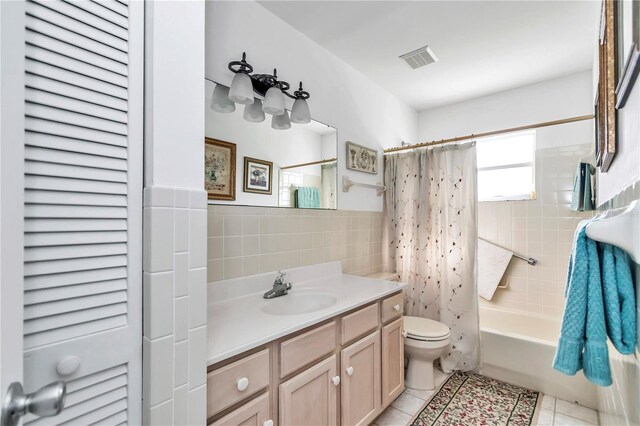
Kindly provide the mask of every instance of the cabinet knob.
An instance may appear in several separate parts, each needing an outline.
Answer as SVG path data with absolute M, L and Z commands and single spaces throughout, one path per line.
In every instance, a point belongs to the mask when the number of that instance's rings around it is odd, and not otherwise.
M 79 369 L 80 365 L 80 358 L 72 355 L 73 356 L 68 356 L 63 359 L 57 364 L 56 369 L 57 373 L 61 376 L 68 376 L 74 373 Z
M 346 368 L 346 372 L 348 376 L 352 376 L 354 371 L 353 367 L 349 366 L 351 367 Z
M 242 392 L 246 390 L 248 388 L 249 384 L 249 381 L 245 376 L 237 381 L 237 387 L 238 391 Z
M 270 419 L 268 420 L 264 422 L 263 421 L 263 426 L 274 426 L 274 424 L 273 420 Z
M 332 378 L 332 381 L 335 386 L 338 386 L 340 383 L 340 376 L 336 376 Z
M 393 306 L 393 309 L 398 312 L 400 311 L 400 306 L 401 305 L 397 304 Z

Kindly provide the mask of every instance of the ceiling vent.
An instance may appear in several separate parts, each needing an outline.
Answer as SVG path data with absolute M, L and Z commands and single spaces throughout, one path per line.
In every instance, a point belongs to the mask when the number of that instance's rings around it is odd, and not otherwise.
M 428 45 L 420 48 L 400 56 L 412 69 L 416 69 L 424 66 L 438 61 L 438 59 Z

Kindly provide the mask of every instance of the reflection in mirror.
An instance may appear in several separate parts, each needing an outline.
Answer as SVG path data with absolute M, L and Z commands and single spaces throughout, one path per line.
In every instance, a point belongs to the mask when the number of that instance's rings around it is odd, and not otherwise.
M 236 145 L 235 168 L 230 179 L 235 179 L 235 201 L 228 201 L 216 199 L 208 202 L 218 204 L 230 204 L 277 207 L 331 209 L 337 209 L 337 129 L 313 120 L 307 124 L 292 124 L 288 130 L 276 130 L 271 127 L 271 120 L 258 121 L 254 120 L 248 121 L 244 105 L 235 105 L 235 110 L 228 112 L 214 111 L 211 106 L 216 83 L 206 80 L 205 85 L 205 137 Z M 256 191 L 255 186 L 263 183 L 255 180 L 262 163 L 272 163 L 271 176 L 265 172 L 266 185 L 274 190 L 266 191 Z M 225 86 L 220 86 L 216 93 L 217 97 L 229 91 Z M 220 97 L 216 100 L 220 105 Z

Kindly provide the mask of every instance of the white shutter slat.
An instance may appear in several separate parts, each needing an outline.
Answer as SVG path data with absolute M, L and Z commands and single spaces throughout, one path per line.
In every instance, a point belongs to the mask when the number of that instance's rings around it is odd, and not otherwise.
M 114 316 L 108 316 L 109 311 L 103 310 L 89 313 L 98 319 L 79 322 L 71 318 L 67 318 L 67 321 L 57 323 L 59 327 L 31 333 L 26 330 L 24 332 L 24 345 L 31 350 L 35 349 L 39 347 L 56 343 L 60 343 L 71 340 L 112 329 L 127 326 L 127 321 L 126 314 L 121 314 Z M 121 310 L 125 308 L 115 306 Z
M 49 2 L 43 2 L 40 4 L 30 1 L 26 3 L 26 12 L 28 16 L 32 16 L 44 21 L 54 24 L 78 34 L 124 52 L 128 51 L 127 41 L 92 26 L 82 20 L 78 20 L 74 19 L 48 7 L 49 3 L 54 3 L 53 1 Z
M 82 193 L 63 191 L 52 191 L 30 190 L 25 193 L 25 204 L 48 204 L 67 205 L 90 206 L 119 206 L 126 207 L 126 197 L 122 195 L 100 194 Z
M 25 114 L 30 117 L 37 117 L 42 119 L 90 129 L 120 135 L 126 135 L 127 129 L 126 124 L 114 122 L 112 121 L 66 110 L 33 103 L 27 102 L 25 109 Z
M 57 81 L 63 83 L 94 91 L 97 95 L 101 94 L 111 96 L 118 99 L 127 101 L 127 92 L 126 88 L 122 87 L 94 78 L 82 75 L 60 68 L 51 65 L 34 59 L 27 58 L 25 62 L 25 69 L 27 73 L 27 78 L 31 75 L 41 76 L 53 81 Z M 49 90 L 52 91 L 56 89 L 53 85 Z
M 45 176 L 25 176 L 25 182 L 29 188 L 44 190 L 61 191 L 72 191 L 89 193 L 118 194 L 126 194 L 126 186 L 122 183 L 95 181 Z
M 25 136 L 25 144 L 29 147 L 39 147 L 53 150 L 66 151 L 71 155 L 85 154 L 103 157 L 105 162 L 109 159 L 127 160 L 127 152 L 125 147 L 115 146 L 58 136 L 48 134 L 28 132 Z
M 110 133 L 99 130 L 71 125 L 64 123 L 52 121 L 31 116 L 25 117 L 25 124 L 28 131 L 60 136 L 112 145 L 122 146 L 126 146 L 126 137 L 122 135 Z
M 127 229 L 127 225 L 126 220 L 122 219 L 26 219 L 25 220 L 25 233 L 48 232 L 62 232 L 85 231 L 118 231 Z
M 96 283 L 85 283 L 76 285 L 57 287 L 45 289 L 39 289 L 36 291 L 25 291 L 24 302 L 25 306 L 54 301 L 113 292 L 115 291 L 126 290 L 126 280 L 122 279 L 121 280 L 94 282 Z
M 77 166 L 68 161 L 64 164 L 59 164 L 40 161 L 32 161 L 30 157 L 26 162 L 25 167 L 25 175 L 60 177 L 96 181 L 100 181 L 122 183 L 126 183 L 127 175 L 126 171 L 116 170 L 111 170 L 104 168 Z M 26 155 L 30 154 L 27 149 Z
M 26 28 L 31 31 L 39 33 L 53 38 L 74 46 L 81 48 L 123 64 L 128 64 L 128 57 L 127 53 L 87 37 L 71 31 L 67 29 L 40 19 L 27 15 L 25 18 Z
M 117 218 L 127 218 L 126 208 L 120 207 L 86 206 L 43 205 L 29 204 L 25 206 L 25 212 L 28 218 Z
M 33 319 L 26 319 L 24 325 L 25 340 L 31 337 L 30 334 L 42 333 L 47 331 L 60 332 L 67 326 L 72 326 L 85 325 L 82 323 L 90 323 L 95 321 L 99 321 L 114 317 L 124 316 L 126 312 L 126 305 L 120 303 L 116 304 L 103 306 L 76 312 L 74 311 L 68 313 L 52 316 Z
M 25 276 L 29 277 L 37 275 L 56 274 L 77 271 L 82 271 L 118 267 L 127 265 L 127 260 L 126 256 L 107 256 L 105 257 L 100 257 L 76 259 L 55 260 L 46 262 L 34 262 L 26 263 L 24 267 L 25 271 Z
M 103 7 L 98 3 L 87 0 L 74 0 L 72 4 L 77 7 L 87 12 L 99 17 L 120 27 L 127 29 L 128 27 L 128 21 L 126 17 L 119 14 L 108 8 Z
M 73 287 L 78 288 L 79 285 L 84 284 L 91 286 L 95 285 L 98 286 L 104 281 L 105 283 L 116 280 L 119 283 L 111 283 L 112 287 L 120 290 L 120 282 L 126 280 L 126 268 L 122 267 L 112 267 L 114 268 L 91 270 L 72 271 L 49 275 L 30 276 L 25 281 L 25 291 L 30 301 L 42 299 L 48 290 L 66 287 Z M 40 292 L 33 290 L 43 290 Z M 30 305 L 35 302 L 29 302 Z
M 52 301 L 35 305 L 25 305 L 24 314 L 25 321 L 34 320 L 50 316 L 59 315 L 105 306 L 118 304 L 126 301 L 126 292 L 118 291 L 80 297 L 74 297 L 69 299 L 63 300 Z
M 85 62 L 47 50 L 44 48 L 26 44 L 25 49 L 26 57 L 33 60 L 51 65 L 55 67 L 94 79 L 106 82 L 123 88 L 127 88 L 127 77 L 113 72 L 109 70 L 95 66 Z
M 73 58 L 74 68 L 68 69 L 76 71 L 80 65 L 75 62 L 88 65 L 92 67 L 98 67 L 107 71 L 126 77 L 127 73 L 127 65 L 88 50 L 68 43 L 38 32 L 26 30 L 26 40 L 29 46 L 37 46 L 37 49 L 42 49 L 55 55 L 59 55 L 65 58 Z M 50 55 L 46 57 L 42 55 L 38 55 L 42 60 L 56 66 L 58 62 L 50 62 L 54 56 Z M 34 53 L 27 53 L 31 58 Z M 80 73 L 86 74 L 84 71 Z
M 125 17 L 129 17 L 127 6 L 114 0 L 97 0 L 96 3 L 121 15 Z
M 111 244 L 100 244 L 74 245 L 43 247 L 29 247 L 25 254 L 25 263 L 67 259 L 77 259 L 98 257 L 111 256 L 126 254 L 126 243 L 113 243 Z
M 28 73 L 25 77 L 25 84 L 27 88 L 36 89 L 43 93 L 49 93 L 61 95 L 73 99 L 77 99 L 92 104 L 112 109 L 116 111 L 127 112 L 127 103 L 125 99 L 121 99 L 110 94 L 107 94 L 88 89 L 81 86 L 51 79 L 51 78 L 32 73 Z M 116 86 L 108 85 L 107 88 L 115 88 Z
M 116 110 L 80 100 L 63 95 L 28 88 L 25 93 L 26 99 L 29 103 L 36 104 L 63 109 L 68 111 L 115 122 L 126 125 L 127 119 L 126 112 Z
M 107 20 L 78 8 L 69 3 L 62 1 L 32 0 L 35 3 L 48 8 L 70 18 L 106 33 L 121 39 L 126 42 L 128 39 L 128 32 L 126 29 L 112 23 Z
M 121 232 L 90 232 L 58 233 L 31 233 L 25 234 L 25 245 L 29 247 L 58 246 L 80 244 L 118 243 L 127 241 L 127 233 L 123 231 Z
M 81 165 L 86 168 L 91 167 L 101 169 L 114 170 L 124 172 L 127 170 L 127 163 L 125 159 L 115 158 L 89 154 L 78 152 L 71 152 L 48 148 L 44 148 L 36 146 L 27 146 L 29 161 L 38 161 L 46 163 Z
M 72 354 L 81 358 L 80 368 L 66 379 L 68 387 L 67 405 L 60 415 L 48 418 L 27 417 L 24 424 L 73 425 L 141 424 L 141 324 L 142 158 L 144 7 L 142 3 L 78 0 L 27 0 L 25 8 L 25 89 L 24 316 L 23 333 L 25 376 L 25 388 L 34 389 L 61 378 L 56 373 L 57 362 Z

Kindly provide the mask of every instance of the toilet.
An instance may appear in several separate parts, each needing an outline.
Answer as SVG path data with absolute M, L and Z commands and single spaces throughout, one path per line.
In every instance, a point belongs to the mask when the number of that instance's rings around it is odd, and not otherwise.
M 410 388 L 425 390 L 431 390 L 435 388 L 434 377 L 433 362 L 446 352 L 450 344 L 450 331 L 449 327 L 440 322 L 424 318 L 409 316 L 404 316 L 404 330 L 403 334 L 405 337 L 405 355 L 408 359 L 408 366 L 405 378 L 405 385 Z

